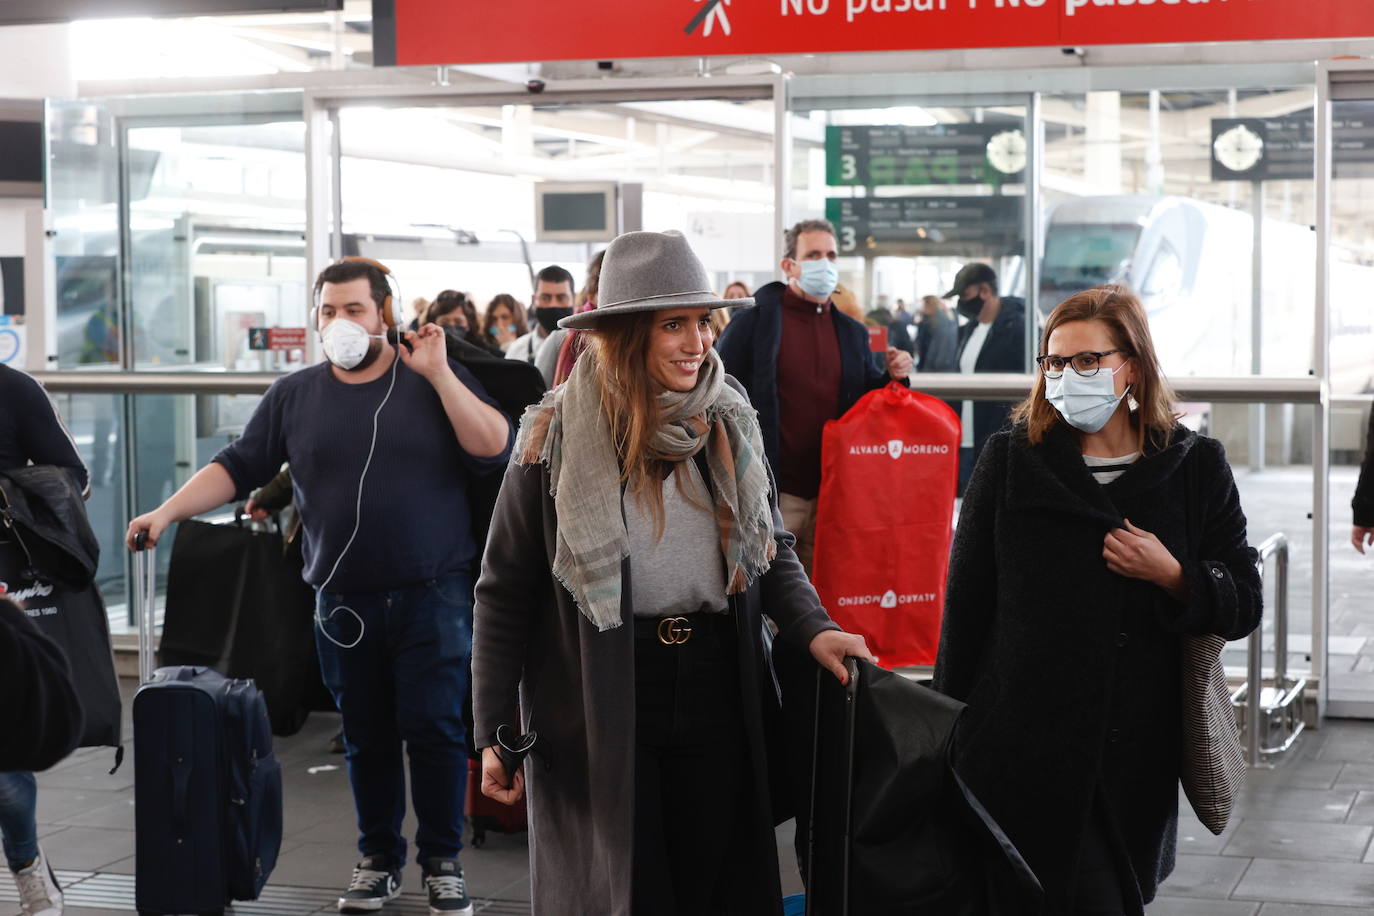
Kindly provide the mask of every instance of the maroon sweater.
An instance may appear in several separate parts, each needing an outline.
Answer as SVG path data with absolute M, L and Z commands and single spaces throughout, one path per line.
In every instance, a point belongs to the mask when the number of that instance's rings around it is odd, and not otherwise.
M 782 337 L 777 366 L 781 466 L 776 469 L 779 491 L 811 500 L 817 496 L 820 482 L 822 434 L 825 422 L 839 417 L 841 366 L 839 345 L 829 302 L 819 306 L 802 298 L 789 285 L 782 298 Z

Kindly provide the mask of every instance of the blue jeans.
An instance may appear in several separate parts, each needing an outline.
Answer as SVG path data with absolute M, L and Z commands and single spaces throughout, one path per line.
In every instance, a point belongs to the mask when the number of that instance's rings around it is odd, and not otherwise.
M 33 772 L 0 772 L 0 837 L 3 841 L 3 850 L 10 869 L 15 872 L 29 864 L 38 856 L 38 847 L 36 821 L 36 782 Z
M 409 756 L 412 798 L 418 824 L 416 843 L 419 859 L 456 857 L 461 849 L 468 758 L 462 709 L 468 688 L 472 619 L 472 579 L 466 571 L 413 586 L 385 592 L 361 594 L 317 593 L 316 639 L 323 677 L 342 713 L 345 749 L 360 835 L 357 846 L 362 856 L 388 856 L 398 868 L 406 861 L 406 842 L 401 831 L 406 806 L 403 743 Z

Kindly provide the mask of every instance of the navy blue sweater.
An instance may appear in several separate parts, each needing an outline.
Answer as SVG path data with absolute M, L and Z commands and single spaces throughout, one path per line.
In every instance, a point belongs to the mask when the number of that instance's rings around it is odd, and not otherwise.
M 51 401 L 37 381 L 23 372 L 0 364 L 0 469 L 8 470 L 29 465 L 52 465 L 71 469 L 77 473 L 82 489 L 86 488 L 88 481 L 87 471 L 68 432 L 58 416 Z
M 461 449 L 437 393 L 425 378 L 398 364 L 394 391 L 380 414 L 376 449 L 362 491 L 360 532 L 329 584 L 329 592 L 351 593 L 384 591 L 434 579 L 467 567 L 479 550 L 471 532 L 467 475 L 484 475 L 505 467 L 515 432 L 509 434 L 506 449 L 492 458 L 475 458 Z M 321 363 L 277 380 L 263 398 L 242 435 L 214 457 L 232 476 L 240 500 L 273 478 L 285 461 L 291 465 L 294 499 L 302 521 L 306 582 L 322 587 L 354 529 L 360 477 L 368 456 L 373 418 L 391 381 L 391 370 L 373 382 L 349 385 L 335 378 L 328 363 Z M 460 381 L 490 405 L 496 406 L 477 380 L 456 361 L 449 362 Z

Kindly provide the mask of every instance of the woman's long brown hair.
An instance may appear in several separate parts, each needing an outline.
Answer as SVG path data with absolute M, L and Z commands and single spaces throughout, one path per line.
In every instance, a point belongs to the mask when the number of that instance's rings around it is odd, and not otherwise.
M 665 514 L 662 489 L 664 462 L 653 457 L 651 446 L 660 422 L 657 392 L 648 371 L 646 356 L 653 329 L 660 313 L 653 311 L 603 317 L 589 333 L 592 348 L 580 358 L 594 358 L 600 376 L 602 409 L 607 419 L 620 463 L 621 481 L 641 506 L 648 508 L 658 537 L 662 536 Z
M 1107 327 L 1114 347 L 1122 349 L 1135 363 L 1135 379 L 1129 395 L 1137 404 L 1134 416 L 1141 445 L 1161 449 L 1167 445 L 1178 415 L 1175 408 L 1175 394 L 1160 369 L 1150 333 L 1148 319 L 1138 297 L 1121 285 L 1107 285 L 1079 292 L 1060 303 L 1049 315 L 1041 336 L 1038 355 L 1046 355 L 1049 337 L 1061 325 L 1076 321 L 1099 321 Z M 1040 444 L 1054 426 L 1065 422 L 1045 396 L 1045 376 L 1039 372 L 1029 397 L 1014 409 L 1012 421 L 1025 424 L 1030 444 Z

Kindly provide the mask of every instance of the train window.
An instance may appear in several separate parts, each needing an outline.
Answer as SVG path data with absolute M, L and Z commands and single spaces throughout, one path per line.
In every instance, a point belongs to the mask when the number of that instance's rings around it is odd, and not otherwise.
M 1183 288 L 1183 267 L 1181 258 L 1171 245 L 1165 243 L 1160 248 L 1140 284 L 1140 294 L 1148 299 L 1159 298 L 1169 298 L 1179 295 Z
M 1052 221 L 1045 242 L 1045 253 L 1042 263 L 1042 286 L 1058 293 L 1073 291 L 1120 280 L 1127 267 L 1140 235 L 1140 227 L 1127 225 L 1060 224 Z

